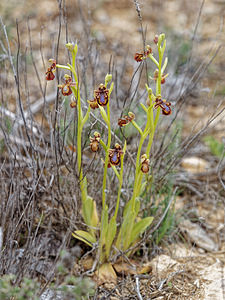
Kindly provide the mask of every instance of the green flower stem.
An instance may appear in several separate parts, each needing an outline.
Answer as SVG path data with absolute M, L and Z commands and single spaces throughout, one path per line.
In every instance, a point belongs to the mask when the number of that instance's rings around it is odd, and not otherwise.
M 111 166 L 117 177 L 120 182 L 120 175 L 115 166 L 111 165 L 113 166 Z
M 68 66 L 57 64 L 56 63 L 56 67 L 59 68 L 65 69 L 71 71 L 71 68 Z
M 159 62 L 158 73 L 158 77 L 156 83 L 156 98 L 159 95 L 161 95 L 161 80 L 162 74 L 161 70 L 162 64 L 162 58 L 161 47 L 159 44 L 158 48 L 159 56 Z
M 73 49 L 71 47 L 70 51 L 72 55 L 72 65 L 68 64 L 68 66 L 57 64 L 56 67 L 71 71 L 74 77 L 75 83 L 76 83 L 76 87 L 71 86 L 74 95 L 77 100 L 78 117 L 77 128 L 77 165 L 79 176 L 80 185 L 82 202 L 86 199 L 87 195 L 86 186 L 86 180 L 83 176 L 82 163 L 82 130 L 84 125 L 88 119 L 90 113 L 90 109 L 89 107 L 87 111 L 84 120 L 83 118 L 83 114 L 81 104 L 81 100 L 79 86 L 78 79 L 76 71 L 76 63 L 77 45 L 75 45 Z
M 138 189 L 137 189 L 135 197 L 136 198 L 139 196 L 142 184 L 143 174 L 144 176 L 143 172 L 140 171 L 139 174 L 137 182 Z
M 156 125 L 157 126 L 160 114 L 160 108 L 158 108 L 156 114 L 154 122 L 154 129 L 156 129 Z
M 107 119 L 108 135 L 107 150 L 105 154 L 105 162 L 103 178 L 102 195 L 102 210 L 106 209 L 105 208 L 106 190 L 106 181 L 108 165 L 108 159 L 109 161 L 108 154 L 109 156 L 108 151 L 110 149 L 111 141 L 111 133 L 110 116 L 110 110 L 109 103 L 108 101 L 107 108 Z
M 163 46 L 162 48 L 160 44 L 158 46 L 159 57 L 159 61 L 158 76 L 156 84 L 156 96 L 161 95 L 161 81 L 162 75 L 165 70 L 165 69 L 167 65 L 168 59 L 166 56 L 164 63 L 162 68 L 162 62 L 165 49 L 166 45 L 166 40 L 164 40 Z M 152 130 L 151 131 L 149 135 L 149 139 L 148 144 L 146 150 L 146 154 L 149 156 L 151 149 L 152 144 L 154 137 L 155 132 L 158 122 L 160 114 L 160 108 L 158 108 L 156 114 L 155 118 L 154 120 L 153 109 L 151 109 L 150 116 L 150 125 Z M 152 98 L 150 94 L 149 96 L 150 104 L 150 108 L 152 105 Z
M 108 117 L 103 107 L 99 106 L 101 107 L 99 107 L 100 111 L 101 114 L 103 119 L 109 128 L 110 126 L 110 125 Z
M 123 183 L 123 167 L 124 157 L 126 149 L 126 140 L 123 148 L 123 154 L 121 156 L 121 160 L 119 178 L 119 187 L 118 191 L 117 198 L 116 206 L 114 216 L 113 216 L 115 219 L 116 220 L 119 208 L 120 198 L 122 185 Z
M 107 210 L 106 199 L 106 184 L 108 165 L 109 157 L 108 150 L 110 149 L 111 141 L 111 135 L 110 116 L 110 110 L 109 103 L 108 101 L 107 108 L 107 119 L 103 118 L 106 122 L 108 129 L 108 140 L 105 153 L 105 161 L 103 177 L 102 192 L 102 204 L 101 223 L 100 234 L 99 253 L 100 261 L 102 261 L 104 252 L 103 251 L 103 243 L 104 243 L 103 239 L 104 231 L 103 233 L 104 228 L 104 224 L 103 223 L 104 219 L 104 215 L 108 209 Z M 103 117 L 104 116 L 106 115 L 101 111 L 105 109 L 101 107 L 100 106 L 100 110 Z M 101 145 L 103 142 L 101 143 L 101 139 L 100 141 Z
M 102 139 L 100 139 L 100 143 L 104 149 L 105 151 L 106 153 L 107 151 L 107 147 L 105 143 L 104 143 Z
M 131 202 L 133 203 L 131 205 L 133 213 L 135 209 L 135 204 L 136 194 L 137 194 L 136 192 L 138 188 L 137 184 L 138 182 L 138 178 L 140 171 L 140 159 L 142 146 L 144 142 L 145 138 L 142 136 L 144 135 L 142 135 L 139 143 L 137 155 L 136 162 L 135 177 L 133 193 Z
M 79 86 L 78 79 L 75 67 L 76 55 L 76 51 L 72 51 L 72 66 L 68 64 L 71 71 L 74 77 L 74 78 L 76 85 L 76 89 L 75 87 L 71 87 L 72 91 L 73 91 L 74 95 L 77 99 L 78 118 L 77 125 L 77 165 L 79 176 L 80 185 L 82 202 L 86 200 L 87 194 L 85 181 L 86 182 L 83 177 L 82 162 L 82 132 L 83 126 L 88 118 L 90 111 L 89 107 L 86 114 L 87 119 L 86 119 L 84 123 L 83 116 L 81 104 L 81 100 Z

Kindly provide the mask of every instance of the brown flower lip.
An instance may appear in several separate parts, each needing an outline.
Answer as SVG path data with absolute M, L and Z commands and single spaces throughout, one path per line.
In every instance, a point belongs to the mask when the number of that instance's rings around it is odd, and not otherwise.
M 109 160 L 110 164 L 114 165 L 116 166 L 120 164 L 121 156 L 123 153 L 124 152 L 120 149 L 122 149 L 120 145 L 116 143 L 114 149 L 109 149 Z
M 144 56 L 144 54 L 142 53 L 135 53 L 134 58 L 135 61 L 140 62 L 143 60 Z
M 170 105 L 171 107 L 171 103 L 166 101 L 167 100 L 163 100 L 159 98 L 157 98 L 156 97 L 155 102 L 154 108 L 156 108 L 160 107 L 162 110 L 162 114 L 165 115 L 170 115 L 172 112 Z
M 142 60 L 147 58 L 148 55 L 152 53 L 152 48 L 148 45 L 147 44 L 146 49 L 145 51 L 140 53 L 136 52 L 134 56 L 134 60 L 138 61 L 136 62 L 141 62 Z
M 76 101 L 72 101 L 70 104 L 71 109 L 72 108 L 75 108 L 77 105 Z
M 121 127 L 123 127 L 127 125 L 133 120 L 134 120 L 135 116 L 134 113 L 130 112 L 129 112 L 127 116 L 123 116 L 123 117 L 118 119 L 118 125 Z
M 61 85 L 58 85 L 58 86 L 61 90 L 61 91 L 64 96 L 68 96 L 72 94 L 72 91 L 71 86 L 76 86 L 76 83 L 74 82 L 72 82 L 72 77 L 69 75 L 65 74 L 64 79 L 65 77 L 65 83 Z
M 52 59 L 49 59 L 49 62 L 53 63 L 51 65 L 47 70 L 46 75 L 46 79 L 47 81 L 54 80 L 55 76 L 54 73 L 56 69 L 56 60 Z
M 168 73 L 166 74 L 162 74 L 161 77 L 161 84 L 164 84 L 166 80 L 165 80 L 168 75 Z M 158 69 L 156 69 L 154 73 L 154 75 L 153 79 L 156 81 L 158 78 Z
M 99 107 L 99 106 L 96 100 L 94 98 L 93 100 L 89 100 L 87 101 L 92 109 L 95 109 Z
M 109 98 L 109 91 L 104 84 L 101 83 L 99 86 L 98 90 L 95 90 L 94 93 L 94 99 L 100 107 L 101 106 L 106 106 L 108 104 Z
M 143 154 L 141 157 L 141 171 L 144 173 L 148 173 L 149 171 L 149 159 L 148 159 L 146 154 Z
M 97 131 L 94 133 L 94 137 L 90 137 L 90 147 L 92 151 L 93 152 L 97 152 L 99 149 L 100 135 Z

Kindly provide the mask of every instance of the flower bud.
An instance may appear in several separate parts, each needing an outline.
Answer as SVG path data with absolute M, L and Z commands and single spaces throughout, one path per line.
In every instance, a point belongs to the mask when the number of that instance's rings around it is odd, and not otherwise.
M 163 33 L 159 35 L 158 40 L 158 45 L 162 45 L 161 44 L 165 39 L 165 34 Z
M 158 42 L 158 35 L 156 34 L 153 41 L 154 41 L 155 44 L 159 43 Z
M 70 43 L 68 43 L 65 45 L 67 49 L 71 52 L 73 52 L 74 48 L 74 44 Z
M 108 74 L 107 72 L 107 75 L 105 77 L 105 86 L 109 85 L 107 84 L 111 82 L 112 78 L 112 74 Z

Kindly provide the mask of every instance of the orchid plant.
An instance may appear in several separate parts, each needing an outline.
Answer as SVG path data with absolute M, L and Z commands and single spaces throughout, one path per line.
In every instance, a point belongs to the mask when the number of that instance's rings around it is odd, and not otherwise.
M 136 245 L 140 239 L 140 235 L 150 226 L 153 220 L 152 215 L 144 218 L 139 216 L 141 195 L 146 188 L 149 176 L 151 148 L 161 110 L 163 115 L 171 114 L 171 104 L 162 98 L 161 91 L 161 86 L 165 81 L 168 74 L 164 74 L 168 61 L 167 56 L 164 60 L 164 54 L 166 46 L 166 41 L 164 33 L 154 37 L 154 42 L 157 46 L 158 54 L 158 60 L 154 57 L 151 46 L 147 46 L 144 52 L 135 54 L 134 59 L 141 64 L 144 60 L 149 59 L 155 64 L 156 68 L 152 80 L 156 83 L 155 95 L 151 88 L 146 83 L 147 95 L 146 105 L 140 104 L 147 117 L 145 127 L 141 128 L 135 120 L 135 114 L 130 112 L 118 120 L 118 125 L 122 128 L 130 124 L 139 132 L 140 139 L 137 153 L 132 196 L 126 205 L 123 212 L 122 223 L 118 226 L 118 214 L 120 206 L 120 200 L 123 181 L 124 158 L 126 153 L 126 140 L 123 146 L 116 143 L 112 148 L 110 100 L 114 85 L 112 81 L 112 74 L 106 74 L 104 82 L 100 84 L 93 94 L 93 100 L 87 100 L 89 105 L 85 113 L 81 101 L 81 97 L 76 66 L 76 59 L 78 48 L 77 44 L 74 45 L 70 43 L 66 44 L 72 56 L 72 63 L 65 65 L 57 64 L 55 60 L 49 60 L 51 64 L 46 73 L 46 80 L 54 80 L 56 68 L 60 68 L 70 72 L 71 76 L 66 74 L 64 77 L 65 82 L 58 86 L 64 96 L 72 95 L 71 107 L 77 107 L 78 112 L 76 142 L 77 164 L 77 171 L 79 178 L 82 206 L 82 217 L 87 227 L 87 231 L 81 230 L 77 230 L 71 234 L 77 239 L 82 241 L 91 247 L 98 245 L 97 259 L 98 258 L 101 266 L 110 262 L 111 255 L 118 251 L 126 252 L 128 256 L 132 253 L 129 249 Z M 101 213 L 99 216 L 95 201 L 87 192 L 88 183 L 83 171 L 82 162 L 82 133 L 85 124 L 89 118 L 91 110 L 99 109 L 103 120 L 108 130 L 106 142 L 97 131 L 90 138 L 90 147 L 93 152 L 97 152 L 101 146 L 105 153 L 103 169 L 102 196 L 102 202 Z M 113 169 L 118 180 L 118 187 L 117 198 L 114 213 L 110 217 L 106 194 L 107 184 L 107 174 L 110 167 Z M 147 141 L 147 146 L 143 146 L 146 139 Z

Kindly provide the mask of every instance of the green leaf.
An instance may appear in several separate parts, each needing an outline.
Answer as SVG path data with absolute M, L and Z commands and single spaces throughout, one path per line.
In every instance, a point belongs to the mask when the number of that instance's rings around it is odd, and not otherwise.
M 108 258 L 110 253 L 111 247 L 111 246 L 116 235 L 117 229 L 116 223 L 116 219 L 113 217 L 110 221 L 108 227 L 106 238 L 106 257 Z
M 83 201 L 82 210 L 82 214 L 86 225 L 90 227 L 89 230 L 92 236 L 96 236 L 95 235 L 96 230 L 92 227 L 97 227 L 99 222 L 98 217 L 96 206 L 96 202 L 90 196 L 86 196 L 88 197 Z
M 137 183 L 137 190 L 136 197 L 139 197 L 141 193 L 140 191 L 142 186 L 143 173 L 140 171 L 138 176 Z
M 73 233 L 72 232 L 72 236 L 84 242 L 91 247 L 92 247 L 95 242 L 96 244 L 96 239 L 88 232 L 82 230 L 78 230 Z
M 139 221 L 135 224 L 134 224 L 131 236 L 131 240 L 130 242 L 132 243 L 139 237 L 141 233 L 143 233 L 146 229 L 152 222 L 154 218 L 152 217 L 146 217 Z
M 135 212 L 132 212 L 132 209 L 129 209 L 124 217 L 123 223 L 122 223 L 120 231 L 118 237 L 116 241 L 116 245 L 117 249 L 125 251 L 126 250 L 129 248 L 131 242 L 130 241 L 132 231 L 134 223 L 135 217 Z
M 132 206 L 132 199 L 128 201 L 124 209 L 123 217 L 125 218 L 126 215 L 129 211 L 130 210 L 132 209 L 131 204 Z M 140 202 L 137 198 L 135 201 L 135 218 L 138 214 L 140 209 Z

